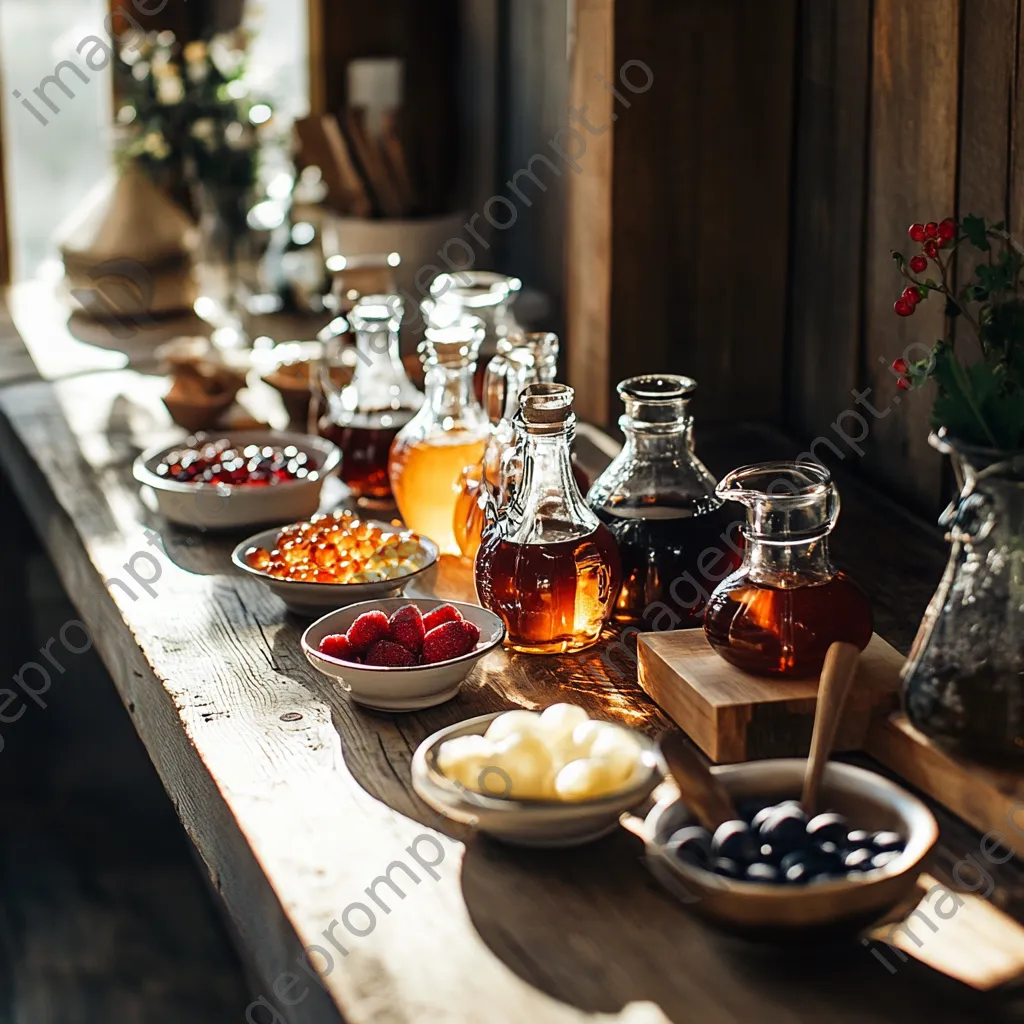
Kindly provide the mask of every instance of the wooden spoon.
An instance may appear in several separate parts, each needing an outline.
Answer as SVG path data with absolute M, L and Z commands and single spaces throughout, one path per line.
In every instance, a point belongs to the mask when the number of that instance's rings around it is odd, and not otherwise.
M 827 651 L 820 678 L 810 751 L 807 763 L 801 800 L 802 808 L 810 819 L 816 812 L 820 785 L 823 773 L 834 743 L 841 715 L 851 688 L 860 651 L 855 645 L 845 642 L 836 642 L 831 645 Z
M 681 731 L 673 731 L 663 735 L 659 741 L 659 747 L 678 786 L 683 800 L 701 824 L 713 834 L 722 822 L 736 819 L 738 815 L 731 797 L 725 787 L 709 769 Z

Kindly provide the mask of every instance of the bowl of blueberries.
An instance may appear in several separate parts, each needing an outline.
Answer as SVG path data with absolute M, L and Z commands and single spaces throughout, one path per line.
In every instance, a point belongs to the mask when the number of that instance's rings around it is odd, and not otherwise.
M 656 877 L 700 915 L 718 925 L 753 938 L 805 937 L 816 934 L 853 934 L 886 917 L 912 894 L 924 859 L 938 839 L 938 825 L 928 808 L 912 794 L 873 772 L 835 761 L 826 764 L 819 799 L 820 812 L 808 817 L 798 802 L 807 761 L 793 758 L 721 766 L 711 769 L 732 797 L 738 817 L 720 824 L 713 833 L 699 825 L 688 807 L 677 798 L 666 799 L 652 809 L 643 826 L 649 864 Z

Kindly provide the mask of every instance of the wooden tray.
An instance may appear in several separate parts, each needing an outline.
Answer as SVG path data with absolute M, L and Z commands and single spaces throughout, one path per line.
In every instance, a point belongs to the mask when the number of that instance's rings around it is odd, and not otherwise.
M 638 637 L 639 681 L 644 691 L 679 725 L 713 762 L 724 763 L 771 757 L 807 755 L 816 700 L 817 680 L 785 681 L 753 676 L 734 667 L 714 653 L 701 629 L 643 634 Z M 863 751 L 983 833 L 1001 833 L 990 837 L 992 843 L 1002 842 L 1019 859 L 1024 861 L 1024 774 L 993 769 L 950 755 L 913 727 L 896 708 L 903 657 L 876 634 L 862 655 L 850 704 L 836 741 L 837 751 Z
M 642 634 L 638 637 L 639 682 L 644 689 L 714 762 L 725 763 L 770 757 L 807 756 L 817 696 L 817 680 L 778 680 L 751 675 L 724 661 L 709 645 L 701 628 Z M 860 660 L 857 677 L 837 739 L 837 751 L 862 750 L 872 718 L 888 713 L 897 706 L 902 655 L 875 634 Z
M 902 713 L 898 712 L 873 721 L 865 741 L 865 751 L 908 782 L 948 808 L 983 833 L 1000 832 L 1007 837 L 1007 848 L 1014 848 L 1017 859 L 1024 859 L 1024 774 L 990 768 L 950 755 L 913 727 Z

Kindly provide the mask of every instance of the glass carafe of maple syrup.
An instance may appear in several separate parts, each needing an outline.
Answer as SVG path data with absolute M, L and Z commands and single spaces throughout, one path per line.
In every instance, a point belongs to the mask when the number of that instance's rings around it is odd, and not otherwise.
M 588 494 L 588 504 L 609 528 L 618 543 L 624 579 L 616 600 L 614 618 L 623 622 L 643 622 L 645 617 L 655 621 L 669 608 L 674 629 L 700 626 L 708 598 L 717 584 L 739 566 L 739 529 L 715 493 L 716 481 L 695 454 L 688 405 L 698 385 L 691 378 L 673 375 L 647 375 L 625 379 L 617 389 L 626 411 L 619 421 L 626 440 L 620 453 L 594 483 Z
M 831 564 L 827 540 L 839 516 L 840 498 L 827 468 L 813 462 L 775 462 L 742 467 L 725 476 L 717 488 L 718 496 L 747 506 L 747 521 L 743 529 L 745 541 L 741 567 L 717 587 L 708 604 L 704 622 L 706 637 L 719 655 L 746 671 L 759 675 L 813 677 L 819 673 L 830 644 L 846 640 L 863 650 L 872 638 L 873 620 L 869 601 L 858 585 Z
M 480 461 L 492 427 L 477 398 L 473 383 L 478 354 L 485 330 L 477 317 L 463 317 L 448 327 L 429 327 L 419 349 L 425 370 L 426 398 L 421 409 L 397 435 L 390 451 L 389 473 L 396 504 L 407 526 L 437 543 L 443 554 L 460 554 L 453 530 L 454 510 L 463 468 Z
M 554 381 L 560 342 L 554 333 L 532 333 L 502 338 L 498 343 L 498 353 L 488 364 L 484 380 L 484 408 L 495 425 L 480 462 L 463 470 L 454 515 L 453 530 L 463 556 L 473 560 L 479 547 L 488 501 L 500 505 L 504 499 L 502 480 L 506 457 L 514 447 L 515 435 L 513 420 L 519 408 L 519 395 L 530 383 Z
M 376 295 L 362 298 L 347 317 L 355 336 L 356 358 L 352 379 L 346 386 L 338 388 L 331 370 L 341 360 L 342 336 L 324 338 L 325 349 L 320 371 L 320 385 L 326 400 L 326 410 L 319 421 L 319 433 L 337 444 L 342 452 L 341 477 L 362 504 L 386 506 L 392 500 L 387 468 L 390 448 L 399 431 L 408 424 L 423 403 L 423 396 L 409 380 L 399 354 L 399 329 L 403 307 L 398 295 Z
M 516 417 L 518 471 L 496 519 L 487 523 L 475 563 L 475 583 L 480 604 L 501 617 L 507 628 L 506 644 L 518 651 L 542 654 L 580 651 L 598 642 L 603 625 L 610 619 L 620 580 L 619 555 L 612 535 L 587 505 L 573 476 L 569 450 L 575 429 L 572 388 L 555 383 L 534 383 L 520 393 L 520 411 Z

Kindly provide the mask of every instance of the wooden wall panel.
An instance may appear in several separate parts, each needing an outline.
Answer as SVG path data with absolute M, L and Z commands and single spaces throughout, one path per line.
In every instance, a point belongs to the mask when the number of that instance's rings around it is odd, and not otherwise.
M 898 393 L 888 365 L 914 342 L 931 343 L 945 331 L 943 310 L 937 302 L 924 303 L 912 317 L 899 319 L 891 308 L 901 289 L 900 278 L 888 253 L 891 248 L 908 249 L 906 229 L 912 221 L 944 218 L 956 209 L 960 21 L 958 0 L 929 0 L 925 3 L 906 3 L 901 0 L 876 0 L 874 14 L 870 161 L 865 310 L 866 376 L 877 418 L 870 417 L 864 468 L 900 497 L 932 511 L 944 494 L 941 457 L 928 446 L 930 395 Z
M 793 199 L 793 244 L 790 285 L 791 293 L 790 342 L 788 353 L 786 425 L 805 437 L 833 436 L 831 425 L 840 413 L 851 406 L 851 389 L 859 381 L 862 364 L 866 186 L 871 72 L 872 0 L 807 0 L 801 6 L 796 139 Z
M 597 127 L 608 126 L 606 130 L 588 138 L 586 173 L 568 173 L 565 256 L 568 382 L 576 389 L 576 411 L 583 419 L 604 424 L 612 417 L 610 398 L 610 319 L 612 276 L 612 186 L 615 128 L 612 119 L 613 94 L 604 89 L 600 79 L 609 80 L 613 74 L 615 0 L 576 0 L 575 40 L 570 63 L 570 95 L 573 108 L 586 112 L 589 122 Z
M 977 214 L 991 221 L 1008 221 L 1010 213 L 1009 181 L 1011 162 L 1010 142 L 1013 116 L 1017 50 L 1018 0 L 963 0 L 961 98 L 957 215 Z M 970 278 L 983 255 L 972 249 L 963 249 L 957 254 L 957 279 L 962 282 Z M 980 356 L 980 348 L 972 331 L 957 324 L 956 344 L 962 353 L 971 357 Z
M 506 183 L 539 152 L 565 170 L 549 143 L 564 126 L 570 125 L 566 0 L 509 0 L 505 6 L 504 38 L 498 43 L 503 49 L 504 83 L 500 90 L 502 101 L 497 127 L 499 157 L 497 191 L 512 198 L 518 211 L 515 222 L 509 230 L 494 232 L 495 250 L 491 262 L 501 270 L 521 276 L 525 284 L 544 293 L 550 301 L 551 316 L 542 326 L 562 334 L 561 312 L 563 307 L 565 215 L 567 178 L 576 177 L 572 172 L 554 175 L 541 164 L 534 165 L 547 188 L 542 192 L 526 179 L 518 179 L 529 203 L 517 198 Z M 591 153 L 579 162 L 588 175 Z
M 711 4 L 699 0 L 645 1 L 619 4 L 616 10 L 615 74 L 630 60 L 644 60 L 655 76 L 649 91 L 633 96 L 617 82 L 630 107 L 616 99 L 610 335 L 610 385 L 630 374 L 665 371 L 691 374 L 701 384 L 695 407 L 700 418 L 781 418 L 789 236 L 789 207 L 796 16 L 796 0 L 733 0 Z

